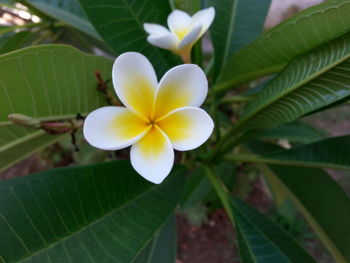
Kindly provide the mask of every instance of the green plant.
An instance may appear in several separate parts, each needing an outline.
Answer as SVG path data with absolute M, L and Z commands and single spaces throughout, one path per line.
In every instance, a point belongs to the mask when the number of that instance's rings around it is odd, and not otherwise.
M 7 0 L 0 3 L 9 8 L 23 8 L 41 18 L 40 22 L 0 27 L 0 171 L 8 168 L 34 153 L 56 142 L 63 142 L 67 149 L 67 137 L 82 150 L 74 155 L 76 166 L 59 168 L 0 183 L 0 262 L 176 262 L 176 234 L 174 213 L 180 210 L 195 213 L 192 218 L 199 222 L 203 221 L 206 202 L 211 202 L 224 208 L 236 232 L 241 262 L 317 262 L 279 223 L 286 225 L 299 235 L 306 226 L 294 222 L 290 214 L 276 222 L 249 205 L 234 190 L 241 181 L 237 174 L 245 172 L 244 165 L 250 163 L 260 170 L 275 203 L 279 205 L 290 199 L 336 262 L 350 262 L 350 198 L 325 168 L 350 171 L 350 135 L 328 138 L 297 120 L 348 101 L 350 94 L 350 2 L 346 0 L 330 0 L 296 14 L 274 28 L 262 33 L 263 25 L 270 4 L 270 0 L 193 0 L 189 1 L 139 0 L 31 0 Z M 111 79 L 113 62 L 111 58 L 129 51 L 140 52 L 150 60 L 159 79 L 171 68 L 181 63 L 180 55 L 185 62 L 191 61 L 203 69 L 209 82 L 209 95 L 203 106 L 211 115 L 215 125 L 213 134 L 205 144 L 196 150 L 177 154 L 176 163 L 169 176 L 162 184 L 155 185 L 142 179 L 132 168 L 125 152 L 119 151 L 108 155 L 87 145 L 81 135 L 84 119 L 91 111 L 104 106 L 120 104 L 112 89 Z M 172 9 L 181 8 L 191 13 L 213 6 L 216 14 L 209 36 L 202 41 L 211 41 L 214 48 L 212 55 L 202 48 L 199 38 L 203 33 L 198 26 L 189 46 L 169 46 L 173 53 L 156 47 L 147 42 L 148 35 L 144 28 L 145 23 L 164 24 Z M 279 146 L 280 139 L 286 143 L 290 150 Z M 105 56 L 96 56 L 96 49 Z

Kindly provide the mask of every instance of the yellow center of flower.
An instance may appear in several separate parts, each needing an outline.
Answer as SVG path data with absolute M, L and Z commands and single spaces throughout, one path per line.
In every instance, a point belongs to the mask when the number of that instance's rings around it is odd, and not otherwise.
M 189 27 L 185 27 L 185 28 L 178 29 L 174 31 L 177 36 L 178 36 L 179 40 L 181 40 L 189 33 L 190 29 Z

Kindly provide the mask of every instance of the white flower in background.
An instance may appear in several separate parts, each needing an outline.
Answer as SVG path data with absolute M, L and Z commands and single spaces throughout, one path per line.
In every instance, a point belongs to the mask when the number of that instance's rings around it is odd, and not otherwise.
M 207 31 L 213 21 L 215 15 L 215 11 L 213 7 L 211 7 L 197 12 L 192 17 L 185 12 L 178 10 L 174 10 L 168 17 L 167 22 L 169 30 L 161 25 L 156 24 L 144 23 L 144 29 L 149 35 L 147 41 L 153 45 L 162 48 L 170 50 L 176 54 L 180 55 L 185 63 L 190 63 L 190 56 L 192 47 L 197 40 Z
M 109 106 L 100 108 L 90 113 L 85 120 L 83 132 L 86 139 L 92 146 L 106 150 L 117 150 L 131 146 L 130 156 L 132 165 L 137 172 L 146 179 L 154 183 L 161 183 L 170 172 L 174 162 L 174 150 L 184 151 L 191 150 L 200 146 L 208 139 L 212 132 L 214 125 L 212 120 L 206 112 L 198 107 L 202 105 L 206 97 L 208 89 L 206 75 L 197 65 L 189 64 L 177 66 L 169 70 L 158 83 L 154 69 L 146 57 L 139 53 L 129 52 L 119 56 L 114 63 L 112 75 L 115 92 L 125 107 Z

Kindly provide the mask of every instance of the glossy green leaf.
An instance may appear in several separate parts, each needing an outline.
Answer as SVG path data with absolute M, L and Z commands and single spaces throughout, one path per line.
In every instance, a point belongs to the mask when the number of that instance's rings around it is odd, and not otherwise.
M 268 31 L 252 43 L 230 58 L 223 70 L 222 75 L 216 88 L 218 90 L 225 89 L 246 81 L 277 72 L 283 68 L 293 59 L 297 56 L 345 33 L 350 31 L 350 2 L 347 0 L 331 0 L 305 10 L 291 17 L 284 22 Z
M 118 262 L 126 263 L 132 261 L 157 233 L 167 219 L 172 213 L 181 195 L 184 178 L 179 169 L 174 169 L 173 175 L 160 185 L 155 185 L 147 182 L 134 171 L 128 161 L 119 161 L 91 166 L 62 168 L 1 183 L 0 188 L 1 201 L 0 206 L 0 226 L 1 230 L 0 249 L 0 259 L 4 262 Z
M 347 223 L 350 219 L 350 199 L 334 179 L 321 169 L 300 167 L 269 165 L 259 165 L 273 192 L 277 196 L 289 196 L 303 215 L 310 225 L 333 256 L 337 262 L 345 263 L 349 261 L 350 253 L 349 241 L 350 235 L 350 227 Z M 264 148 L 266 152 L 276 152 L 277 145 L 260 142 L 259 144 L 247 145 L 250 150 L 254 153 L 261 153 L 260 149 Z
M 237 124 L 236 131 L 243 132 L 250 130 L 254 130 L 270 128 L 293 121 L 308 113 L 340 100 L 350 95 L 350 80 L 349 76 L 350 66 L 350 34 L 345 35 L 328 43 L 294 60 L 288 67 L 275 77 L 271 81 L 247 106 L 245 113 Z
M 239 161 L 245 161 L 261 163 L 265 163 L 283 165 L 296 166 L 320 168 L 329 168 L 346 170 L 350 170 L 350 136 L 342 136 L 338 137 L 335 137 L 312 143 L 298 146 L 289 150 L 281 150 L 271 154 L 259 155 L 236 155 L 232 156 L 232 160 Z
M 133 1 L 119 0 L 112 1 L 108 0 L 79 0 L 82 6 L 96 29 L 113 50 L 118 54 L 130 51 L 136 51 L 145 55 L 153 64 L 159 77 L 166 71 L 179 62 L 171 52 L 167 50 L 163 50 L 148 43 L 146 39 L 148 35 L 143 28 L 143 23 L 154 23 L 166 25 L 167 17 L 171 11 L 169 1 L 159 0 L 137 0 Z
M 19 113 L 42 120 L 53 120 L 72 119 L 79 113 L 84 115 L 101 106 L 105 105 L 105 101 L 96 88 L 95 72 L 100 70 L 102 77 L 106 80 L 110 79 L 112 64 L 111 60 L 104 58 L 85 54 L 71 47 L 60 45 L 49 45 L 28 48 L 5 54 L 0 56 L 0 151 L 8 151 L 12 152 L 2 160 L 0 167 L 4 168 L 23 158 L 29 154 L 43 147 L 40 143 L 30 143 L 29 140 L 40 135 L 34 131 L 13 125 L 8 119 L 8 115 L 12 113 Z M 17 152 L 19 148 L 9 149 L 13 147 L 20 147 L 24 142 L 26 146 L 26 152 Z M 46 137 L 43 141 L 45 146 L 50 140 L 55 141 L 58 139 L 51 136 Z
M 68 119 L 76 116 L 77 113 L 86 114 L 98 107 L 105 105 L 104 98 L 96 89 L 97 81 L 94 74 L 97 71 L 101 72 L 102 77 L 106 80 L 111 79 L 111 70 L 113 61 L 104 58 L 86 54 L 68 46 L 60 45 L 48 45 L 28 48 L 0 56 L 0 126 L 11 124 L 7 117 L 11 113 L 21 113 L 41 120 Z
M 269 166 L 273 173 L 265 172 L 264 174 L 270 182 L 272 181 L 279 186 L 279 190 L 282 191 L 290 196 L 323 243 L 331 253 L 337 262 L 345 263 L 350 261 L 350 226 L 348 222 L 350 221 L 350 199 L 337 183 L 324 171 L 320 169 L 296 167 L 271 165 Z
M 210 29 L 211 36 L 215 52 L 214 75 L 218 76 L 222 68 L 226 63 L 229 56 L 233 54 L 257 38 L 262 31 L 265 20 L 270 4 L 271 0 L 208 0 L 208 6 L 214 6 L 216 13 L 216 18 Z
M 79 30 L 96 39 L 101 40 L 102 39 L 88 20 L 85 14 L 80 5 L 78 0 L 71 0 L 67 1 L 63 0 L 26 0 L 22 2 L 25 4 L 28 3 L 29 5 L 34 7 L 39 10 L 45 14 L 58 20 L 66 23 L 70 26 Z
M 300 246 L 294 241 L 292 237 L 281 228 L 269 219 L 238 199 L 232 199 L 232 206 L 234 210 L 235 216 L 236 227 L 238 231 L 238 240 L 242 263 L 270 263 L 274 262 L 283 263 L 299 262 L 308 263 L 316 263 L 316 261 Z
M 175 263 L 176 259 L 176 246 L 177 248 L 176 239 L 176 217 L 173 215 L 167 220 L 158 232 L 154 237 L 152 241 L 142 250 L 138 256 L 132 263 Z

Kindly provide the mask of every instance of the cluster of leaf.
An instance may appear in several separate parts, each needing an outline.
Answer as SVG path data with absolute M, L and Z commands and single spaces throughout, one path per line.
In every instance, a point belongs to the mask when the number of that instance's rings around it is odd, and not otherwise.
M 216 18 L 209 33 L 215 51 L 205 69 L 211 84 L 209 102 L 216 125 L 214 138 L 191 158 L 188 167 L 196 160 L 194 173 L 179 164 L 163 184 L 156 186 L 146 182 L 133 171 L 128 161 L 121 160 L 94 165 L 62 168 L 0 183 L 0 262 L 175 262 L 176 256 L 175 208 L 179 206 L 184 210 L 211 198 L 213 188 L 236 230 L 241 262 L 316 262 L 302 246 L 275 222 L 229 192 L 238 181 L 234 176 L 238 163 L 255 163 L 261 169 L 276 202 L 287 197 L 292 201 L 337 262 L 350 262 L 350 198 L 324 168 L 350 170 L 350 137 L 346 136 L 324 139 L 312 129 L 294 122 L 300 118 L 346 102 L 350 95 L 350 2 L 346 0 L 330 0 L 301 12 L 261 35 L 263 25 L 270 4 L 270 0 L 198 0 L 176 1 L 154 0 L 20 0 L 0 1 L 3 6 L 13 7 L 19 2 L 42 19 L 40 23 L 0 27 L 0 171 L 5 169 L 49 145 L 67 138 L 67 134 L 51 135 L 43 131 L 24 128 L 12 123 L 7 116 L 12 113 L 21 113 L 40 121 L 70 121 L 107 103 L 96 88 L 95 72 L 99 72 L 104 80 L 110 79 L 113 60 L 79 51 L 93 52 L 97 48 L 110 57 L 128 51 L 138 51 L 147 56 L 160 76 L 180 61 L 171 53 L 149 45 L 142 25 L 146 22 L 165 24 L 167 16 L 176 5 L 192 13 L 200 8 L 215 6 Z M 293 148 L 286 150 L 274 143 L 280 139 L 288 140 Z M 202 65 L 200 48 L 196 46 L 193 60 Z M 254 87 L 255 79 L 271 75 L 266 83 Z M 234 125 L 230 122 L 233 118 L 239 119 Z

